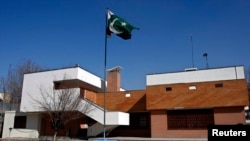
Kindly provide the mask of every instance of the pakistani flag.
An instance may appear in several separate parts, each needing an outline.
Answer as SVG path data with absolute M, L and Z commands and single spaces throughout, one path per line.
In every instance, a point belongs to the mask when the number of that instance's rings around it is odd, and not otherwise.
M 117 16 L 109 10 L 107 12 L 108 15 L 107 16 L 108 24 L 106 34 L 109 36 L 111 36 L 111 33 L 113 33 L 125 40 L 130 39 L 131 39 L 131 33 L 133 29 L 140 29 L 136 27 L 135 27 L 127 22 L 121 18 Z

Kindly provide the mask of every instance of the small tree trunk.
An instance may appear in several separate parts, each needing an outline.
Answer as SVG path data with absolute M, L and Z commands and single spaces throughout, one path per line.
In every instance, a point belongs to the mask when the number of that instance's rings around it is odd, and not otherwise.
M 53 139 L 53 141 L 56 141 L 57 131 L 55 131 Z

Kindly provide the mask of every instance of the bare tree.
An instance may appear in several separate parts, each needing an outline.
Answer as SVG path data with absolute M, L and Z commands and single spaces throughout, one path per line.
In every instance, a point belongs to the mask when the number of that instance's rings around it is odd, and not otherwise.
M 21 98 L 22 89 L 23 81 L 23 77 L 25 73 L 37 72 L 38 71 L 44 70 L 44 67 L 38 65 L 32 61 L 30 60 L 24 60 L 21 62 L 15 67 L 14 68 L 11 64 L 9 67 L 8 72 L 6 77 L 1 77 L 0 80 L 0 91 L 1 91 L 5 94 L 7 94 L 11 96 L 11 103 L 19 103 Z
M 80 89 L 72 88 L 65 88 L 55 89 L 55 87 L 48 90 L 42 87 L 40 87 L 40 91 L 41 97 L 40 99 L 34 98 L 31 97 L 36 105 L 38 106 L 38 108 L 46 114 L 47 120 L 50 120 L 54 131 L 54 135 L 53 139 L 54 141 L 56 140 L 57 132 L 61 129 L 70 121 L 76 119 L 78 119 L 85 116 L 84 114 L 88 113 L 91 109 L 90 104 L 85 101 L 81 100 Z
M 248 89 L 248 93 L 250 97 L 250 67 L 249 65 L 248 69 L 245 70 L 246 78 Z

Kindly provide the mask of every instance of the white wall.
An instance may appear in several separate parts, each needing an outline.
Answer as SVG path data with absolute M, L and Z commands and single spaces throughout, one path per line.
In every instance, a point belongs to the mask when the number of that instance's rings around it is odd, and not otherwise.
M 101 78 L 94 75 L 89 72 L 86 71 L 80 68 L 78 68 L 77 71 L 77 77 L 78 79 L 88 83 L 99 88 L 103 87 L 102 86 L 102 82 Z
M 27 138 L 30 140 L 31 138 L 35 138 L 37 141 L 39 137 L 39 135 L 38 131 L 33 129 L 34 130 L 30 129 L 12 129 L 11 133 L 10 134 L 10 138 L 14 138 L 15 139 L 11 139 L 9 140 L 14 140 L 20 138 L 24 138 L 22 139 Z
M 101 88 L 101 78 L 98 77 L 78 67 L 74 68 L 71 68 L 56 70 L 41 72 L 26 74 L 24 76 L 23 87 L 22 94 L 22 98 L 21 102 L 20 111 L 25 112 L 31 112 L 40 111 L 39 107 L 38 107 L 37 103 L 35 103 L 33 99 L 37 100 L 41 99 L 41 90 L 48 92 L 52 91 L 54 86 L 54 81 L 56 81 L 68 79 L 78 79 L 88 83 L 94 86 Z
M 114 111 L 106 111 L 105 114 L 106 114 L 106 118 L 105 119 L 106 125 L 129 125 L 129 114 L 124 112 Z M 101 107 L 98 108 L 97 105 L 90 104 L 88 107 L 90 111 L 84 114 L 90 117 L 98 122 L 102 124 L 104 124 L 104 109 Z M 84 100 L 82 100 L 81 103 L 84 107 L 85 104 L 88 104 L 88 102 Z
M 200 82 L 213 81 L 226 80 L 241 79 L 245 79 L 244 71 L 244 67 L 242 66 L 235 66 L 237 67 L 218 68 L 214 69 L 198 70 L 193 71 L 175 72 L 171 73 L 155 74 L 151 74 L 146 76 L 146 85 L 148 86 L 153 85 L 170 84 L 181 83 Z
M 28 113 L 27 115 L 26 128 L 29 129 L 34 129 L 38 131 L 40 134 L 41 122 L 41 118 L 40 114 L 36 113 Z
M 52 95 L 57 90 L 53 90 L 54 81 L 64 80 L 69 79 L 76 79 L 81 80 L 94 86 L 100 88 L 102 87 L 102 80 L 98 77 L 80 68 L 76 67 L 77 68 L 72 68 L 57 70 L 42 72 L 26 74 L 24 76 L 22 96 L 21 105 L 20 111 L 23 112 L 28 112 L 26 113 L 32 112 L 31 114 L 35 112 L 39 112 L 43 110 L 39 108 L 38 102 L 34 101 L 35 100 L 42 100 L 42 93 L 47 92 Z M 128 125 L 129 123 L 129 115 L 128 113 L 118 112 L 108 112 L 107 110 L 107 114 L 106 123 L 112 125 Z M 92 104 L 91 106 L 90 104 L 90 112 L 86 113 L 85 114 L 90 117 L 103 124 L 104 122 L 104 109 L 100 107 L 101 108 L 97 108 L 96 105 Z M 33 116 L 28 114 L 27 119 L 31 123 L 27 123 L 27 128 L 32 129 L 40 129 L 38 121 L 39 121 L 39 117 L 35 115 Z M 80 88 L 73 88 L 77 91 L 75 91 L 76 96 L 80 94 Z M 84 106 L 86 103 L 86 101 L 82 100 L 81 104 Z
M 106 124 L 109 125 L 129 125 L 129 115 L 128 113 L 120 112 L 107 112 L 106 115 L 107 121 L 106 119 Z
M 14 126 L 14 121 L 16 112 L 14 111 L 5 111 L 4 123 L 3 130 L 2 138 L 8 138 L 10 135 L 10 130 L 8 129 L 12 128 L 13 130 Z

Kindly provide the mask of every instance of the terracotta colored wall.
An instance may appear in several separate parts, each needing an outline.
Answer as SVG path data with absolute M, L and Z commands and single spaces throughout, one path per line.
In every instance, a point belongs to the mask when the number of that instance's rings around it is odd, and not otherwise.
M 232 80 L 228 81 L 205 82 L 197 83 L 193 83 L 173 84 L 152 86 L 148 86 L 146 89 L 147 96 L 146 97 L 147 109 L 150 110 L 163 109 L 167 109 L 177 107 L 191 108 L 202 107 L 210 107 L 233 106 L 238 106 L 249 105 L 248 95 L 246 83 L 246 80 Z M 223 87 L 219 88 L 215 88 L 215 84 L 223 82 Z M 189 90 L 189 86 L 196 86 L 197 90 Z M 172 88 L 172 91 L 166 91 L 167 86 Z
M 95 92 L 88 90 L 83 90 L 84 94 L 84 97 L 89 100 L 95 103 L 96 103 L 96 92 Z M 81 91 L 82 93 L 82 90 Z
M 165 137 L 174 138 L 179 138 L 186 137 L 184 138 L 201 137 L 207 137 L 207 130 L 168 130 L 167 123 L 167 117 L 166 110 L 153 110 L 155 111 L 151 111 L 151 137 L 160 138 L 167 138 Z
M 227 107 L 223 108 L 215 108 L 214 110 L 214 114 L 215 124 L 220 124 L 224 125 L 229 124 L 245 124 L 246 120 L 245 116 L 244 107 Z
M 157 110 L 155 111 L 151 111 L 151 136 L 154 137 L 164 137 L 168 135 L 166 135 L 167 133 L 167 120 L 166 111 L 162 110 Z
M 143 90 L 140 90 L 136 91 L 123 91 L 110 93 L 106 93 L 106 108 L 111 111 L 121 111 L 125 112 L 130 111 L 128 112 L 135 111 L 146 111 L 146 92 Z M 103 93 L 99 93 L 97 94 L 96 95 L 97 100 L 96 102 L 99 106 L 103 107 L 104 99 L 104 95 Z M 130 94 L 130 97 L 126 97 L 126 94 Z
M 151 133 L 152 137 L 156 137 L 160 138 L 169 137 L 207 137 L 207 130 L 168 130 L 167 121 L 167 117 L 166 110 L 154 110 L 152 111 L 151 112 Z M 220 108 L 215 108 L 214 111 L 214 121 L 216 125 L 244 124 L 246 119 L 245 120 L 244 107 L 222 107 Z

